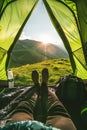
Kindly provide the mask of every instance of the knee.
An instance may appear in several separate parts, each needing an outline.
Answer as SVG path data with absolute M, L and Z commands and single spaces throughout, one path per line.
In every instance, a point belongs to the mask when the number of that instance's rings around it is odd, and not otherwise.
M 33 120 L 33 116 L 30 114 L 28 114 L 24 112 L 17 112 L 13 114 L 10 118 L 10 119 L 7 120 L 6 124 L 8 124 L 20 121 Z
M 55 116 L 57 117 L 53 117 L 48 120 L 47 123 L 48 124 L 54 127 L 59 128 L 63 130 L 76 130 L 76 128 L 72 120 L 69 118 L 61 116 Z

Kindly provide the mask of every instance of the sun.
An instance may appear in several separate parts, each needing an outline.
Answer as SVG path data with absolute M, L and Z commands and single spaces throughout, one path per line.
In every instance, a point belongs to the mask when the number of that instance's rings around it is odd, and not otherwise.
M 43 44 L 47 44 L 51 42 L 51 40 L 50 36 L 46 34 L 41 34 L 43 35 L 39 35 L 39 39 L 38 37 L 39 41 L 43 42 Z

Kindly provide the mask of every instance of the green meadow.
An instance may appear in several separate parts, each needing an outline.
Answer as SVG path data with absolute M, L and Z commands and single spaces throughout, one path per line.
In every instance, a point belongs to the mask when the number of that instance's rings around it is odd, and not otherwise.
M 14 74 L 14 78 L 15 84 L 22 85 L 27 85 L 25 86 L 32 85 L 33 85 L 32 78 L 31 80 L 31 75 L 33 70 L 37 70 L 39 72 L 40 78 L 40 83 L 41 81 L 41 73 L 43 68 L 48 68 L 49 72 L 49 79 L 48 83 L 49 85 L 51 84 L 55 84 L 59 79 L 61 77 L 65 75 L 71 74 L 72 72 L 72 70 L 70 62 L 68 59 L 55 59 L 51 60 L 45 60 L 45 61 L 33 64 L 28 64 L 20 67 L 14 68 L 12 69 Z

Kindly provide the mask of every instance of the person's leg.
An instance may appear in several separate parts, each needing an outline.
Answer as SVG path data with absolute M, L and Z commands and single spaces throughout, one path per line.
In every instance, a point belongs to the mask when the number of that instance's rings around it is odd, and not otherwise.
M 67 111 L 63 105 L 59 100 L 55 93 L 50 90 L 49 91 L 47 85 L 48 83 L 49 73 L 47 68 L 46 68 L 42 70 L 42 81 L 41 88 L 42 92 L 41 90 L 42 94 L 42 103 L 45 105 L 43 105 L 45 109 L 46 107 L 47 111 L 44 109 L 46 114 L 45 116 L 47 116 L 46 119 L 47 119 L 46 122 L 47 125 L 50 125 L 57 128 L 61 128 L 63 130 L 76 130 L 76 129 L 73 122 L 72 121 L 70 117 L 70 116 Z
M 7 124 L 19 121 L 32 120 L 34 120 L 33 113 L 37 98 L 38 94 L 38 90 L 40 85 L 39 84 L 39 75 L 37 71 L 35 70 L 36 71 L 32 71 L 32 79 L 34 83 L 34 89 L 36 86 L 36 89 L 34 90 L 36 90 L 31 97 L 32 98 L 26 99 L 28 100 L 24 99 L 23 100 L 25 101 L 21 101 L 17 106 L 15 109 L 16 110 L 13 110 L 11 114 L 9 119 L 8 119 L 6 124 Z
M 21 101 L 17 106 L 12 112 L 9 119 L 7 120 L 7 124 L 10 123 L 21 121 L 30 120 L 34 120 L 33 115 L 33 111 L 35 104 L 35 100 L 32 98 L 27 101 Z
M 49 125 L 53 126 L 54 127 L 59 128 L 63 130 L 76 130 L 76 128 L 73 122 L 70 117 L 70 116 L 67 111 L 63 105 L 59 100 L 57 96 L 51 91 L 49 89 L 48 102 L 48 115 L 46 124 Z
M 48 93 L 47 83 L 48 81 L 48 71 L 47 69 L 43 69 L 42 74 L 42 85 L 40 89 L 40 93 L 38 93 L 42 95 L 39 95 L 39 99 L 41 98 L 42 103 L 40 104 L 42 104 L 41 108 L 44 108 L 44 112 L 43 114 L 43 109 L 41 109 L 42 115 L 42 117 L 45 112 L 46 111 L 45 117 L 46 115 L 47 117 L 46 125 L 50 125 L 57 128 L 61 128 L 63 130 L 76 130 L 76 129 L 66 110 L 62 104 L 59 100 L 57 96 L 53 93 L 49 91 L 49 96 Z M 34 109 L 36 105 L 37 107 L 36 101 L 36 97 L 34 95 L 33 99 L 35 97 L 35 100 L 28 99 L 30 100 L 27 102 L 25 101 L 20 103 L 17 108 L 18 112 L 17 110 L 16 112 L 12 114 L 11 119 L 12 120 L 8 122 L 14 122 L 24 120 L 31 120 L 35 119 L 34 115 L 33 114 L 35 113 L 33 113 L 35 109 Z M 37 79 L 38 75 L 37 73 L 38 72 L 33 72 L 32 76 L 33 76 L 32 78 L 36 86 L 38 85 L 38 77 Z M 34 73 L 36 73 L 36 75 L 34 75 Z M 48 104 L 48 108 L 47 107 Z M 48 110 L 46 110 L 47 108 Z M 36 76 L 36 79 L 35 77 Z M 35 102 L 32 102 L 33 101 Z M 19 111 L 20 110 L 22 111 Z
M 39 90 L 38 95 L 38 97 L 35 105 L 34 112 L 34 119 L 43 123 L 46 123 L 47 111 L 46 102 L 47 104 L 48 94 L 48 89 L 46 85 L 47 83 L 45 82 L 49 80 L 47 79 L 48 75 L 48 71 L 46 68 L 42 70 L 42 81 L 41 86 L 40 85 L 38 92 Z M 43 77 L 46 76 L 45 80 Z

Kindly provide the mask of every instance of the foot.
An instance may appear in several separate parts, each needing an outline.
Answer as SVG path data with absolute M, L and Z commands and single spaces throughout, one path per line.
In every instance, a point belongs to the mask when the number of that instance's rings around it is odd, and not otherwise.
M 48 81 L 49 75 L 47 67 L 46 69 L 45 67 L 42 71 L 42 83 L 46 83 L 47 85 Z
M 34 85 L 39 85 L 39 75 L 37 71 L 35 70 L 33 71 L 32 72 L 32 79 L 34 83 Z

